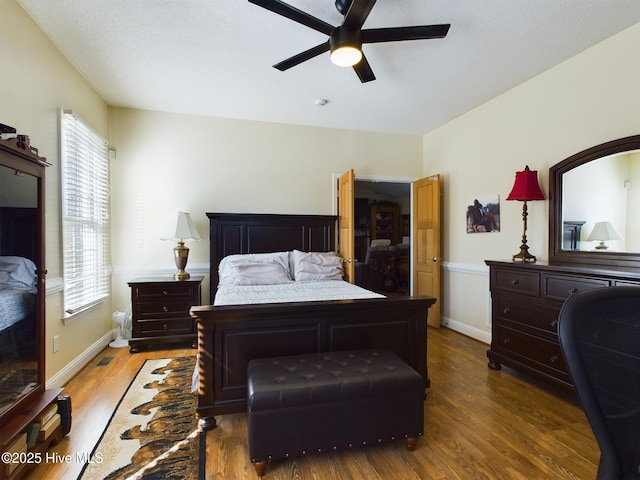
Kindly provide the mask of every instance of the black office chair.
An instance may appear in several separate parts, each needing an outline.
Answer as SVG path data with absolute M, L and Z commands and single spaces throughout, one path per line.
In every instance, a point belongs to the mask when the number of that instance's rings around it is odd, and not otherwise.
M 562 307 L 559 318 L 558 332 L 561 349 L 580 402 L 585 412 L 601 451 L 597 479 L 605 480 L 640 479 L 640 287 L 619 286 L 595 289 L 577 293 L 569 298 Z

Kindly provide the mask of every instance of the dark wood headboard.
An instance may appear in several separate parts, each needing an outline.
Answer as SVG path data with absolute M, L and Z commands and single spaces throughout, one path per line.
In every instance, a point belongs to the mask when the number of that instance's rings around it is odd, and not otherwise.
M 210 298 L 212 304 L 217 289 L 218 281 L 218 266 L 221 259 L 226 256 L 233 254 L 264 253 L 295 250 L 306 251 L 335 251 L 336 237 L 337 216 L 329 215 L 247 214 L 225 213 L 207 213 L 210 227 Z

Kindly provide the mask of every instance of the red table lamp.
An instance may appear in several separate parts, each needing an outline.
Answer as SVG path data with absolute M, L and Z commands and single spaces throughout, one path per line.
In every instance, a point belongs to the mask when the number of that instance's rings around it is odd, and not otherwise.
M 512 256 L 513 261 L 520 261 L 528 263 L 534 263 L 537 258 L 529 253 L 526 236 L 527 224 L 527 201 L 540 200 L 544 200 L 544 196 L 539 186 L 537 179 L 537 171 L 531 171 L 527 165 L 524 171 L 515 172 L 516 177 L 514 185 L 506 200 L 514 200 L 523 201 L 523 211 L 522 215 L 524 226 L 522 239 L 522 243 L 520 247 L 520 252 Z

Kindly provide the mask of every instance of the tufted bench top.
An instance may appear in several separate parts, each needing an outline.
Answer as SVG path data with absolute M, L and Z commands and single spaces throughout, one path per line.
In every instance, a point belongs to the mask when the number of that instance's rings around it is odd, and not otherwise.
M 252 360 L 248 365 L 248 411 L 254 411 L 276 409 L 349 400 L 363 398 L 397 394 L 404 391 L 419 391 L 424 388 L 424 378 L 388 349 L 338 352 L 331 352 Z

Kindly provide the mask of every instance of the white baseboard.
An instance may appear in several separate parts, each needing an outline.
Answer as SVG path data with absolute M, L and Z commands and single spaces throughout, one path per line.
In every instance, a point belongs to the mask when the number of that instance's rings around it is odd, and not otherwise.
M 93 344 L 89 347 L 77 357 L 66 365 L 66 366 L 46 382 L 46 389 L 63 387 L 99 353 L 112 341 L 116 333 L 116 330 L 110 330 Z
M 470 337 L 487 344 L 491 344 L 491 333 L 472 327 L 467 324 L 460 322 L 454 320 L 443 316 L 441 320 L 442 325 L 446 327 Z

